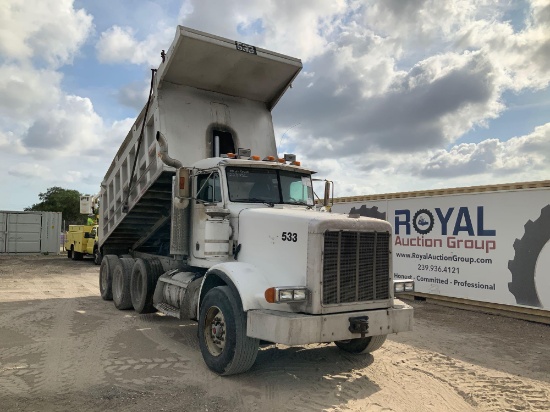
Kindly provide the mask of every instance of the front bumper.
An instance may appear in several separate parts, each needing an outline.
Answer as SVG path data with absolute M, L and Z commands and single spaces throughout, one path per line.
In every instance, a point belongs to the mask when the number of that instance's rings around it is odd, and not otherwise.
M 266 310 L 249 310 L 247 318 L 247 336 L 285 345 L 296 345 L 347 340 L 361 337 L 360 333 L 352 333 L 349 329 L 350 323 L 348 318 L 364 316 L 368 316 L 369 328 L 365 336 L 387 335 L 388 334 L 412 330 L 413 324 L 413 308 L 403 302 L 396 299 L 392 308 L 354 312 L 350 312 L 326 315 L 314 315 Z

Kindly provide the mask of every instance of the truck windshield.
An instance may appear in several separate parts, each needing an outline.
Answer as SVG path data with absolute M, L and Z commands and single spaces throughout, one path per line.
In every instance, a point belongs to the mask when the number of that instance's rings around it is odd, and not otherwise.
M 284 170 L 240 167 L 227 167 L 226 172 L 230 200 L 234 202 L 257 203 L 269 203 L 278 204 L 282 203 L 291 204 L 297 204 L 311 206 L 313 205 L 313 192 L 310 175 L 308 174 Z

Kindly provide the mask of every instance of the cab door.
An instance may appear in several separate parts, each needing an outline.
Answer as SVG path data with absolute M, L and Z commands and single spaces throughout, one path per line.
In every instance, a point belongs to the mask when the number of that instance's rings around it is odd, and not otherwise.
M 216 170 L 195 175 L 193 181 L 193 189 L 194 197 L 192 201 L 192 232 L 191 253 L 194 259 L 199 259 L 193 263 L 198 266 L 208 267 L 212 265 L 206 261 L 217 261 L 227 259 L 229 252 L 229 237 L 230 233 L 229 220 L 217 213 L 211 212 L 214 210 L 222 210 L 223 206 L 223 202 L 220 177 L 219 172 Z

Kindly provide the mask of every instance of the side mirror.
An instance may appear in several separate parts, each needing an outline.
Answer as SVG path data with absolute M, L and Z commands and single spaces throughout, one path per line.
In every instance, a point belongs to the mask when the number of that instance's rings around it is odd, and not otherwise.
M 332 206 L 333 202 L 333 197 L 334 185 L 332 181 L 326 180 L 325 181 L 325 186 L 324 195 L 323 206 L 328 207 Z
M 176 176 L 176 186 L 174 192 L 175 197 L 173 201 L 176 207 L 180 209 L 185 209 L 189 203 L 191 182 L 190 177 L 189 169 L 181 167 L 177 169 Z

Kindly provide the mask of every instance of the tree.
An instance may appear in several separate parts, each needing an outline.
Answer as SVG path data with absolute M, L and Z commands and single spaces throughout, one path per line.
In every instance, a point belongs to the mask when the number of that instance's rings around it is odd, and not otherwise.
M 80 193 L 75 190 L 70 190 L 59 187 L 51 187 L 44 193 L 40 193 L 39 196 L 40 202 L 24 209 L 26 211 L 42 211 L 61 212 L 64 220 L 69 224 L 85 224 L 86 222 L 87 216 L 80 214 Z

